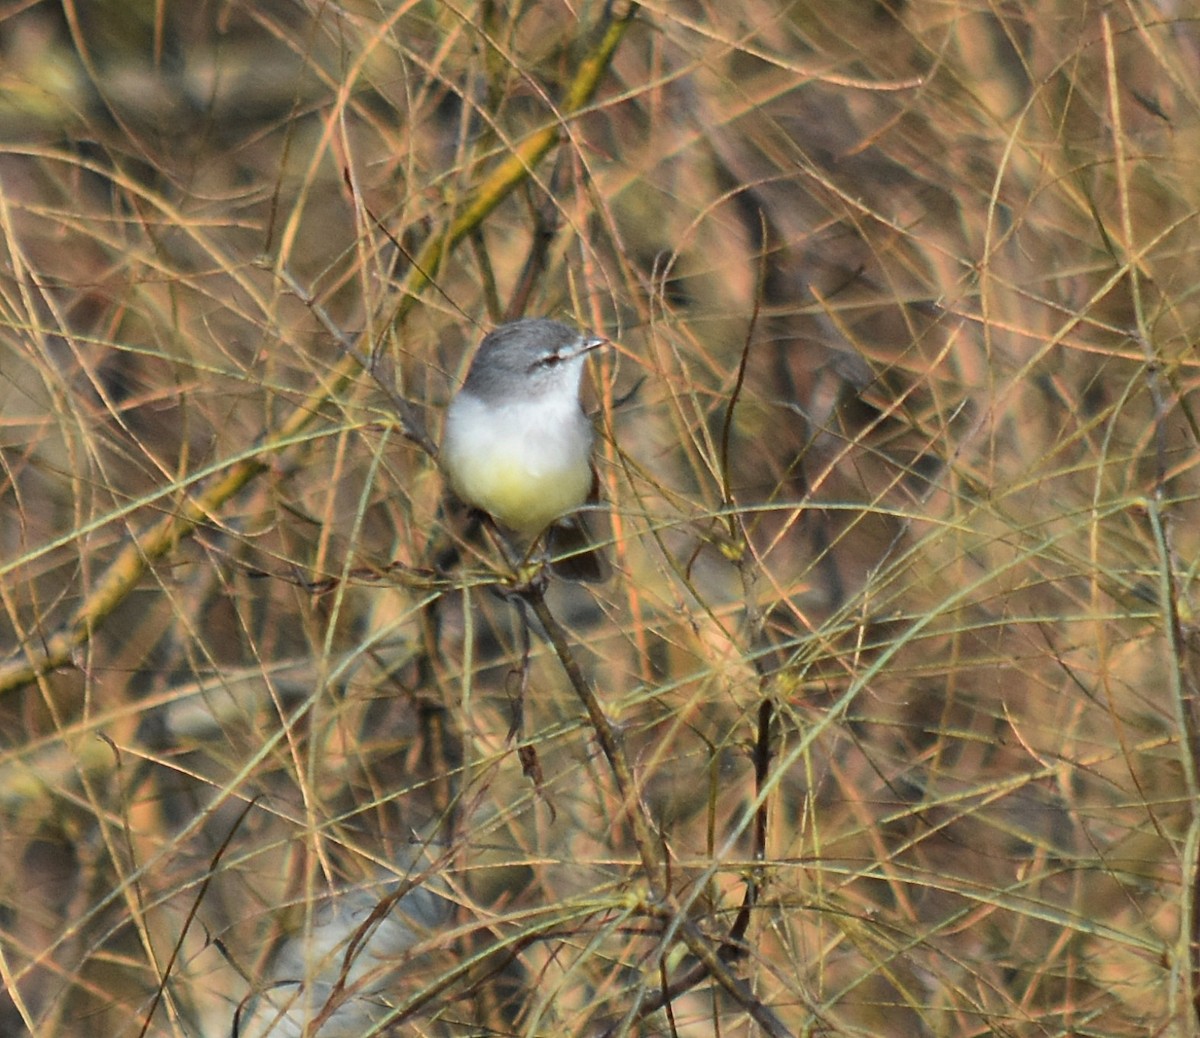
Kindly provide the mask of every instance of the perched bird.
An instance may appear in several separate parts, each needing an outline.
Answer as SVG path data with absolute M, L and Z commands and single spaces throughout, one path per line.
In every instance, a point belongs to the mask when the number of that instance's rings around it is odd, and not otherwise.
M 598 479 L 592 463 L 593 428 L 580 403 L 580 384 L 586 356 L 608 340 L 586 335 L 563 323 L 545 318 L 528 318 L 501 325 L 483 339 L 463 383 L 447 409 L 440 455 L 441 466 L 455 493 L 468 504 L 483 511 L 520 540 L 525 551 L 545 533 L 554 572 L 571 580 L 595 582 L 607 577 L 608 567 L 603 550 L 595 545 L 579 508 L 598 499 Z

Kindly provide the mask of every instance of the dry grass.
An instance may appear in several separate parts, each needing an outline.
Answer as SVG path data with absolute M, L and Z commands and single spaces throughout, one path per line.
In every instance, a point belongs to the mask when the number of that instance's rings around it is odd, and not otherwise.
M 279 3 L 11 5 L 0 21 L 6 59 L 0 117 L 0 599 L 0 963 L 3 1034 L 217 1036 L 273 1033 L 335 1035 L 1189 1035 L 1197 1029 L 1200 751 L 1193 596 L 1198 522 L 1196 381 L 1200 24 L 1169 0 L 978 3 L 884 0 L 643 5 L 629 24 L 603 6 Z M 619 343 L 591 372 L 617 577 L 599 588 L 550 587 L 527 662 L 518 608 L 488 588 L 509 580 L 486 547 L 437 572 L 454 532 L 417 425 L 431 432 L 482 331 L 518 311 L 566 317 Z M 521 751 L 508 733 L 518 696 L 525 706 Z

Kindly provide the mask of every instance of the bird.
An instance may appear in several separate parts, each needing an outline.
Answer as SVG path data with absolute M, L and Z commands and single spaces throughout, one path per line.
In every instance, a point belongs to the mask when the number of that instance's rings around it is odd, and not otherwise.
M 517 538 L 526 553 L 544 536 L 553 572 L 573 581 L 596 582 L 606 579 L 609 569 L 603 549 L 595 544 L 580 508 L 599 499 L 599 481 L 593 462 L 594 431 L 579 398 L 586 356 L 609 341 L 548 317 L 533 317 L 502 324 L 483 338 L 462 384 L 447 407 L 439 456 L 442 469 L 453 492 L 465 503 L 485 513 Z

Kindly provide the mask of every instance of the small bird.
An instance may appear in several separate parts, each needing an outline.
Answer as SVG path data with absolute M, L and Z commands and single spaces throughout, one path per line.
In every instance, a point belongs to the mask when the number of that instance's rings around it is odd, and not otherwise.
M 447 409 L 439 462 L 455 493 L 468 504 L 482 510 L 530 547 L 545 533 L 555 573 L 575 581 L 598 582 L 609 572 L 603 550 L 594 544 L 582 514 L 575 510 L 598 497 L 598 479 L 592 462 L 593 428 L 579 401 L 580 386 L 586 355 L 607 342 L 604 338 L 585 335 L 566 324 L 546 318 L 528 318 L 501 325 L 483 339 L 463 383 Z
M 452 926 L 452 904 L 438 892 L 437 879 L 418 884 L 419 873 L 405 880 L 382 874 L 359 885 L 344 886 L 314 901 L 311 912 L 299 912 L 301 927 L 284 938 L 275 949 L 258 990 L 250 994 L 235 1011 L 232 1031 L 222 1030 L 245 1038 L 356 1038 L 369 1033 L 380 1033 L 389 1018 L 389 1001 L 410 994 L 415 976 L 436 974 L 448 966 L 449 944 L 441 935 Z

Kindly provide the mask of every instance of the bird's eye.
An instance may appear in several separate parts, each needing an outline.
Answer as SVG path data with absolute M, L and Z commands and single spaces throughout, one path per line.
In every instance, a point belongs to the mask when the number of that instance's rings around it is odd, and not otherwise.
M 547 367 L 553 367 L 560 363 L 562 359 L 558 354 L 549 354 L 541 359 L 542 364 Z

